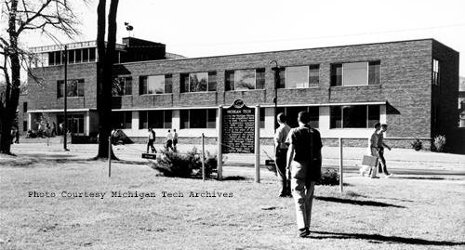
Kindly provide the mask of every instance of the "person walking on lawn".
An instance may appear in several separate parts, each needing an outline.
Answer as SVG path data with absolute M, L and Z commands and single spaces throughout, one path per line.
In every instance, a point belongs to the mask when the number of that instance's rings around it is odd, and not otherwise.
M 275 159 L 276 171 L 279 177 L 281 186 L 279 197 L 291 197 L 290 181 L 287 177 L 286 170 L 286 159 L 288 147 L 286 141 L 288 134 L 291 129 L 287 123 L 287 117 L 282 113 L 277 114 L 277 121 L 280 126 L 278 127 L 274 136 L 275 150 Z
M 380 123 L 376 123 L 374 127 L 375 129 L 370 139 L 370 151 L 371 155 L 377 157 L 379 162 L 378 146 L 379 136 L 379 132 L 381 128 L 381 124 Z M 374 167 L 370 167 L 364 168 L 363 166 L 360 170 L 361 175 L 364 176 L 365 172 L 368 171 L 368 176 L 372 178 L 378 178 L 377 173 L 378 164 L 377 163 Z
M 298 113 L 298 119 L 299 127 L 291 129 L 286 141 L 289 145 L 287 160 L 287 173 L 291 183 L 291 189 L 295 204 L 297 225 L 300 237 L 307 237 L 310 233 L 310 228 L 312 205 L 315 182 L 321 178 L 321 173 L 322 157 L 321 153 L 322 143 L 319 131 L 309 126 L 310 116 L 308 112 L 303 111 Z
M 156 134 L 151 127 L 150 129 L 149 127 L 148 131 L 149 131 L 147 147 L 147 153 L 149 153 L 149 148 L 151 148 L 151 152 L 154 153 L 156 153 L 156 150 L 153 144 L 154 143 L 156 138 Z
M 170 149 L 172 150 L 170 151 L 174 151 L 173 144 L 173 136 L 170 129 L 169 131 L 168 129 L 168 132 L 166 138 L 166 142 L 165 147 L 167 151 Z
M 386 124 L 382 124 L 381 127 L 380 131 L 378 133 L 378 172 L 383 172 L 387 178 L 391 177 L 393 175 L 388 172 L 385 159 L 384 156 L 384 148 L 389 148 L 387 149 L 391 150 L 391 147 L 384 143 L 384 133 L 386 132 L 388 125 Z

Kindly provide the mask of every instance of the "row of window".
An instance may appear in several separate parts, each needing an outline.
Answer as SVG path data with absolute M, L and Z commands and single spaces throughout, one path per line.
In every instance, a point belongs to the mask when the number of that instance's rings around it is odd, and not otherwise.
M 67 54 L 68 62 L 70 64 L 86 62 L 95 62 L 96 60 L 96 49 L 94 48 L 86 48 L 82 49 L 68 50 L 68 56 Z M 49 66 L 56 65 L 60 65 L 64 64 L 65 60 L 65 56 L 64 51 L 56 51 L 54 52 L 49 52 L 48 55 L 48 64 Z
M 331 86 L 354 86 L 380 83 L 380 61 L 374 61 L 372 62 L 364 62 L 337 64 L 333 64 L 331 68 Z M 287 67 L 280 70 L 279 75 L 278 88 L 306 88 L 318 86 L 320 82 L 320 65 L 316 64 L 314 65 Z M 257 68 L 259 69 L 225 70 L 225 91 L 261 89 L 265 89 L 265 68 Z M 210 72 L 203 72 L 180 74 L 180 90 L 182 93 L 191 92 L 200 92 L 217 91 L 217 74 L 214 70 Z M 140 76 L 139 81 L 139 95 L 172 93 L 173 85 L 173 74 L 160 75 Z M 125 77 L 126 81 L 121 82 L 119 76 L 114 84 L 114 88 L 119 89 L 113 93 L 118 96 L 123 95 L 131 95 L 132 81 L 128 82 L 131 77 Z M 124 89 L 126 91 L 118 91 Z
M 330 107 L 330 128 L 372 128 L 380 119 L 380 105 L 348 105 L 346 106 L 334 106 Z M 181 122 L 180 125 L 181 129 L 200 128 L 216 128 L 216 123 L 217 109 L 193 109 L 191 110 L 181 110 L 180 115 Z M 139 129 L 156 128 L 166 128 L 168 129 L 172 127 L 172 110 L 165 110 L 163 111 L 139 111 Z M 288 118 L 288 123 L 290 127 L 298 127 L 297 116 L 300 111 L 307 111 L 310 115 L 310 125 L 315 128 L 319 128 L 319 107 L 314 107 L 303 106 L 299 107 L 279 107 L 276 113 L 284 113 Z M 112 122 L 114 127 L 128 129 L 132 128 L 132 111 L 124 112 L 112 112 Z M 260 128 L 265 128 L 265 108 L 261 108 L 260 113 Z

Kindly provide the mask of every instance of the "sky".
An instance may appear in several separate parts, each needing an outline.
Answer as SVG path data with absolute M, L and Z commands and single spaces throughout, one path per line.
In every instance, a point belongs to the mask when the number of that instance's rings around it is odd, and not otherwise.
M 168 52 L 190 57 L 197 57 L 319 47 L 428 38 L 433 38 L 461 53 L 460 75 L 465 77 L 465 64 L 463 58 L 465 54 L 465 0 L 391 0 L 387 1 L 343 0 L 320 1 L 308 0 L 230 0 L 120 0 L 117 17 L 118 30 L 117 41 L 121 42 L 121 37 L 132 36 L 166 44 Z M 87 6 L 78 1 L 74 2 L 82 23 L 80 36 L 76 37 L 75 41 L 96 40 L 96 7 L 98 0 L 91 0 Z M 29 46 L 36 46 L 54 44 L 48 38 L 30 34 L 24 42 Z M 123 22 L 129 22 L 134 28 L 133 32 L 127 33 Z M 73 42 L 62 38 L 62 43 Z

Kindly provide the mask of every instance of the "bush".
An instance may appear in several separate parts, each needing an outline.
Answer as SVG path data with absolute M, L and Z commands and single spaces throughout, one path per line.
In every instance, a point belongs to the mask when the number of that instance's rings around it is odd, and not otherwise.
M 157 161 L 153 164 L 153 168 L 159 171 L 164 175 L 168 177 L 182 177 L 186 178 L 191 177 L 202 177 L 202 166 L 201 155 L 195 147 L 191 150 L 186 153 L 179 153 L 170 151 L 162 150 L 159 157 L 157 157 Z M 217 165 L 217 155 L 211 155 L 207 150 L 205 158 L 205 177 L 210 178 L 213 172 L 216 171 Z
M 322 175 L 321 179 L 315 184 L 318 185 L 331 185 L 329 186 L 339 185 L 339 175 L 337 170 L 335 169 L 326 169 L 326 170 Z
M 443 135 L 439 135 L 434 138 L 433 146 L 434 146 L 433 150 L 437 152 L 442 152 L 444 151 L 444 147 L 446 143 L 446 137 Z
M 415 141 L 411 143 L 412 147 L 415 151 L 419 151 L 419 150 L 423 149 L 423 147 L 422 142 L 418 139 L 415 140 Z

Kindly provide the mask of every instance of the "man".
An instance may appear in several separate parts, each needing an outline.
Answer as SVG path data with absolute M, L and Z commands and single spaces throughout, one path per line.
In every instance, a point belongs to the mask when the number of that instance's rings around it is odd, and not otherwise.
M 151 152 L 154 153 L 156 153 L 156 150 L 153 144 L 155 142 L 156 136 L 156 135 L 152 128 L 149 128 L 148 131 L 149 133 L 148 138 L 147 149 L 147 153 L 149 153 L 149 147 L 151 148 Z
M 386 125 L 388 124 L 382 124 L 381 127 L 380 131 L 378 133 L 378 150 L 379 166 L 378 170 L 379 172 L 383 172 L 385 175 L 387 179 L 393 175 L 389 173 L 387 169 L 386 162 L 384 156 L 384 149 L 385 147 L 391 150 L 391 147 L 384 143 L 384 134 L 386 131 L 388 126 Z
M 178 142 L 178 134 L 176 130 L 177 129 L 173 129 L 174 133 L 173 138 L 173 146 L 175 153 L 177 149 L 176 150 L 176 146 Z
M 377 157 L 379 160 L 378 150 L 379 132 L 381 128 L 381 124 L 380 123 L 376 123 L 374 127 L 376 129 L 375 130 L 371 136 L 370 141 L 370 149 L 371 155 Z M 380 178 L 378 177 L 377 176 L 377 172 L 378 164 L 376 164 L 376 166 L 372 168 L 371 166 L 369 169 L 369 171 L 368 176 L 372 178 Z M 368 169 L 362 168 L 360 171 L 362 176 L 364 175 L 364 172 Z
M 296 219 L 300 237 L 307 237 L 310 233 L 309 226 L 310 228 L 312 204 L 315 182 L 321 178 L 321 165 L 322 161 L 321 150 L 322 146 L 321 137 L 319 131 L 309 126 L 310 116 L 308 112 L 301 111 L 298 115 L 298 119 L 299 127 L 292 129 L 287 138 L 289 145 L 287 161 L 287 173 L 291 183 L 292 194 L 294 198 L 296 209 Z
M 278 174 L 281 183 L 281 187 L 279 197 L 290 197 L 291 195 L 290 182 L 286 175 L 286 158 L 287 154 L 288 146 L 285 142 L 289 132 L 291 128 L 287 124 L 287 117 L 282 113 L 277 114 L 277 121 L 280 125 L 277 129 L 274 137 L 275 149 L 275 160 L 276 170 Z
M 168 129 L 168 132 L 166 138 L 166 144 L 165 146 L 166 150 L 172 149 L 170 150 L 173 151 L 174 151 L 172 144 L 173 146 L 173 136 L 170 129 L 169 131 Z

